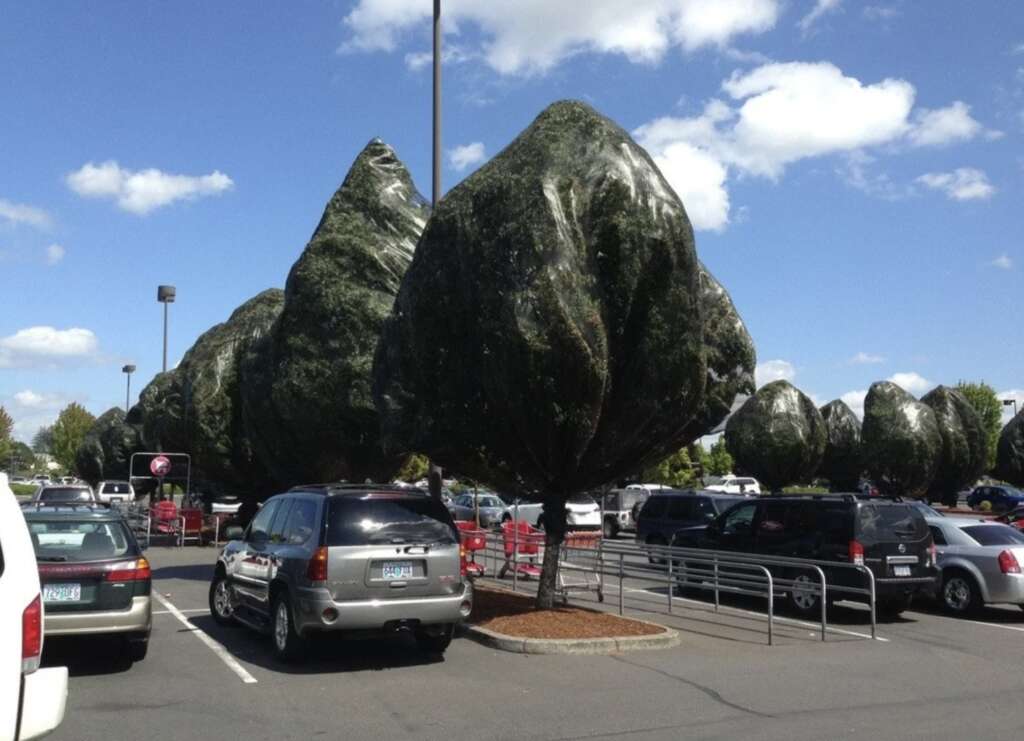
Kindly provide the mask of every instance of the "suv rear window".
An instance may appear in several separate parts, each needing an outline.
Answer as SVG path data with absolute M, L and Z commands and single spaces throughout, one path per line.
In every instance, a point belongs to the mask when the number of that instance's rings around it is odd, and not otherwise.
M 645 503 L 641 511 L 641 516 L 647 518 L 658 518 L 663 516 L 665 508 L 667 497 L 661 496 L 651 496 Z
M 982 546 L 1024 545 L 1024 535 L 1010 526 L 991 524 L 965 527 L 961 530 Z
M 126 483 L 108 483 L 103 486 L 101 494 L 129 494 L 129 485 Z
M 330 499 L 327 521 L 326 546 L 353 546 L 408 543 L 438 543 L 451 544 L 459 542 L 458 534 L 447 508 L 428 497 L 393 497 L 369 498 L 334 497 Z
M 54 503 L 91 502 L 93 498 L 90 491 L 82 488 L 62 487 L 55 487 L 46 489 L 39 494 L 39 502 Z
M 122 522 L 109 522 L 54 520 L 49 521 L 34 519 L 28 523 L 37 560 L 43 562 L 82 562 L 102 560 L 138 554 Z
M 905 537 L 912 536 L 920 538 L 927 534 L 927 526 L 922 516 L 913 508 L 906 504 L 895 503 L 891 504 L 864 504 L 858 509 L 858 533 L 878 538 L 893 535 Z

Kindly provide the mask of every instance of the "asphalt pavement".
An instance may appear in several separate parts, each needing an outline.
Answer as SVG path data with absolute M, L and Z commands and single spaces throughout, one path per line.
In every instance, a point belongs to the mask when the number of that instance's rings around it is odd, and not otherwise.
M 48 639 L 44 659 L 47 665 L 68 665 L 72 675 L 66 721 L 51 738 L 72 741 L 216 739 L 481 739 L 814 739 L 1019 739 L 1024 729 L 1024 611 L 992 607 L 973 620 L 951 618 L 925 604 L 878 628 L 879 640 L 870 641 L 867 611 L 844 603 L 831 612 L 832 627 L 824 644 L 815 625 L 781 614 L 774 646 L 767 646 L 763 601 L 745 598 L 726 599 L 717 613 L 707 599 L 673 598 L 670 616 L 665 589 L 633 579 L 622 583 L 628 613 L 681 629 L 682 645 L 672 649 L 607 656 L 532 656 L 504 653 L 458 638 L 442 660 L 421 655 L 409 639 L 319 640 L 304 663 L 286 666 L 274 660 L 268 639 L 243 628 L 217 627 L 207 612 L 207 590 L 217 552 L 212 548 L 150 548 L 157 602 L 149 658 L 133 665 L 122 656 L 116 640 Z M 592 594 L 579 595 L 579 602 L 616 610 L 619 584 L 606 584 L 606 601 L 598 606 Z

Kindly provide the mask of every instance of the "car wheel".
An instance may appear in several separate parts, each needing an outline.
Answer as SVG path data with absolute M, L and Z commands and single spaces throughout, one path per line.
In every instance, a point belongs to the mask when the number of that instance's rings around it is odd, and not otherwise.
M 417 632 L 415 637 L 418 646 L 423 653 L 438 654 L 443 654 L 449 646 L 452 640 L 454 632 L 454 624 L 444 626 L 440 633 L 431 633 L 424 631 Z
M 973 577 L 962 571 L 952 571 L 944 576 L 941 596 L 944 607 L 953 614 L 964 615 L 977 611 L 982 605 L 980 594 Z
M 281 593 L 274 598 L 272 611 L 273 619 L 273 628 L 272 632 L 275 654 L 281 661 L 293 661 L 302 654 L 305 647 L 305 641 L 296 633 L 291 607 L 286 593 Z
M 660 548 L 667 546 L 667 543 L 659 536 L 652 536 L 646 540 L 648 546 Z M 654 555 L 649 552 L 648 557 L 649 563 L 653 565 L 665 565 L 667 560 Z
M 140 637 L 130 637 L 126 638 L 126 650 L 131 663 L 143 661 L 146 657 L 148 652 L 149 638 L 149 634 L 147 633 Z
M 902 598 L 883 600 L 876 603 L 876 610 L 879 617 L 885 620 L 893 620 L 897 618 L 906 610 L 910 607 L 912 601 L 912 597 L 902 597 Z
M 602 530 L 603 532 L 603 538 L 612 539 L 616 537 L 618 533 L 618 529 L 615 522 L 610 519 L 605 519 Z
M 790 605 L 794 611 L 804 616 L 820 615 L 820 596 L 818 592 L 820 585 L 820 581 L 806 574 L 800 574 L 793 578 L 793 583 L 788 596 Z
M 211 583 L 208 598 L 210 612 L 216 623 L 222 626 L 234 626 L 238 623 L 234 620 L 235 599 L 225 574 L 218 572 Z

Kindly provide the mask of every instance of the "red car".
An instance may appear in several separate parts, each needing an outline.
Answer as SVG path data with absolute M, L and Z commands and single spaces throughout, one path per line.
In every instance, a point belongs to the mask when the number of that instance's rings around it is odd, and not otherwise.
M 1018 506 L 1008 512 L 1003 514 L 996 518 L 996 521 L 1010 525 L 1020 530 L 1024 531 L 1024 506 Z

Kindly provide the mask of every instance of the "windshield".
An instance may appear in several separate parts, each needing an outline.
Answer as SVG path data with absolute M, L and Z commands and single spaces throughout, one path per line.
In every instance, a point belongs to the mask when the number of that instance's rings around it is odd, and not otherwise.
M 479 502 L 479 507 L 484 508 L 501 508 L 505 505 L 501 500 L 496 497 L 487 496 L 489 497 L 480 497 L 476 500 Z
M 351 546 L 381 544 L 415 544 L 438 543 L 449 544 L 458 542 L 458 535 L 447 509 L 427 497 L 397 497 L 360 499 L 336 497 L 330 500 L 327 524 L 327 546 Z
M 725 477 L 715 476 L 708 476 L 704 478 L 704 482 L 706 486 L 711 486 L 723 484 L 725 481 Z
M 940 517 L 945 516 L 939 512 L 929 505 L 920 501 L 916 501 L 908 504 L 926 517 Z
M 584 494 L 577 494 L 568 498 L 567 503 L 572 504 L 581 505 L 595 504 L 595 500 L 591 496 Z
M 965 527 L 961 530 L 981 546 L 1024 545 L 1024 534 L 1014 528 L 1004 525 L 990 524 Z
M 47 488 L 39 494 L 39 502 L 54 503 L 91 502 L 93 498 L 90 490 L 81 488 L 61 487 Z
M 34 519 L 28 523 L 37 560 L 41 562 L 83 562 L 116 558 L 137 553 L 122 522 L 102 522 L 55 520 L 51 521 Z

